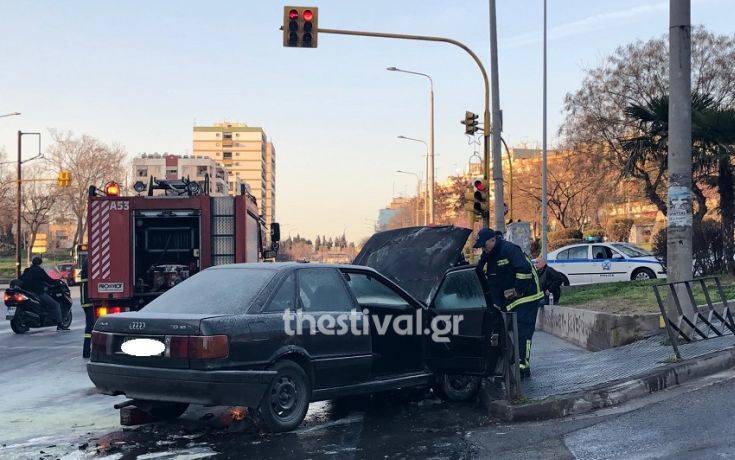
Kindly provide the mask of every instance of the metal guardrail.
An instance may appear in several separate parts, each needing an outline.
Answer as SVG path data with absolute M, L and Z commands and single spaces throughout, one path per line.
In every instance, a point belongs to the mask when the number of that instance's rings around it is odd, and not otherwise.
M 516 312 L 502 312 L 505 334 L 505 342 L 503 358 L 503 374 L 505 394 L 507 400 L 511 402 L 520 399 L 522 395 L 521 388 L 520 367 L 518 341 L 518 337 L 517 316 Z
M 668 336 L 677 358 L 682 358 L 679 348 L 679 337 L 688 343 L 731 334 L 735 335 L 735 323 L 719 277 L 705 277 L 686 281 L 656 284 L 652 286 L 665 324 Z M 706 300 L 706 309 L 704 313 L 697 307 L 692 288 L 692 283 L 699 284 Z M 689 315 L 684 314 L 677 287 L 684 286 L 688 300 L 694 309 L 694 313 Z M 676 317 L 671 317 L 659 289 L 665 286 L 668 287 L 668 297 L 675 307 Z M 707 282 L 713 280 L 720 298 L 720 312 L 713 303 Z

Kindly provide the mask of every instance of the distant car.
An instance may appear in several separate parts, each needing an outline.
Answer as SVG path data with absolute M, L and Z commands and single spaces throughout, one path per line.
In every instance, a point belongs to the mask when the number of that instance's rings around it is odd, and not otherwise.
M 74 286 L 74 274 L 73 276 L 74 262 L 65 262 L 57 264 L 57 268 L 62 279 L 66 281 L 69 286 Z
M 666 270 L 663 264 L 653 255 L 649 252 L 632 244 L 623 242 L 601 242 L 577 244 L 563 247 L 549 253 L 547 258 L 548 264 L 565 276 L 565 285 L 575 285 L 610 282 L 666 278 Z
M 88 374 L 100 392 L 111 395 L 125 394 L 135 405 L 159 418 L 178 418 L 190 403 L 209 405 L 247 405 L 263 427 L 275 431 L 293 430 L 303 419 L 310 402 L 395 389 L 433 386 L 444 400 L 463 400 L 476 396 L 481 376 L 493 373 L 504 346 L 500 337 L 503 321 L 500 311 L 487 301 L 477 271 L 465 262 L 461 251 L 472 230 L 455 227 L 413 227 L 373 234 L 352 264 L 260 263 L 225 265 L 208 268 L 171 288 L 139 311 L 101 317 L 94 326 Z M 437 317 L 458 317 L 462 321 L 440 342 L 423 333 L 404 333 L 388 328 L 379 333 L 378 323 L 394 317 L 397 326 L 406 318 L 416 319 L 417 331 L 426 331 Z M 295 334 L 286 332 L 300 329 L 295 319 L 283 315 L 304 313 L 314 318 L 317 324 L 340 324 L 348 316 L 356 322 L 338 334 L 326 332 Z M 137 353 L 137 346 L 150 348 L 151 352 Z

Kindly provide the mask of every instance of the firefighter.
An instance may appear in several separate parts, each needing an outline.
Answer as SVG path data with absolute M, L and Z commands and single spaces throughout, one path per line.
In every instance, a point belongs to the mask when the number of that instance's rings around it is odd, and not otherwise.
M 83 345 L 83 358 L 89 358 L 91 351 L 91 335 L 94 324 L 94 312 L 92 303 L 89 300 L 87 287 L 88 283 L 87 278 L 87 268 L 86 257 L 82 256 L 79 261 L 80 276 L 77 282 L 79 286 L 80 294 L 80 302 L 85 314 L 85 327 Z
M 495 305 L 508 312 L 514 311 L 517 315 L 519 356 L 521 376 L 526 377 L 530 376 L 530 358 L 532 337 L 534 332 L 537 312 L 544 295 L 540 288 L 539 279 L 534 265 L 518 246 L 500 237 L 494 230 L 487 228 L 482 228 L 479 232 L 474 248 L 482 248 L 483 252 L 476 269 L 481 279 L 486 281 L 485 289 Z

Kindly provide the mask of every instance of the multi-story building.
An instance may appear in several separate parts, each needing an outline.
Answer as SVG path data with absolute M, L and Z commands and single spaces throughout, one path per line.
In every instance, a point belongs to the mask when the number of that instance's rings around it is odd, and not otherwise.
M 133 182 L 141 181 L 148 185 L 151 177 L 162 179 L 175 179 L 188 178 L 193 181 L 197 181 L 203 186 L 208 175 L 210 183 L 210 194 L 214 196 L 228 195 L 228 174 L 226 169 L 215 161 L 206 157 L 198 156 L 163 154 L 142 154 L 133 160 Z
M 193 131 L 193 151 L 194 155 L 210 158 L 224 166 L 229 172 L 229 188 L 231 193 L 236 193 L 237 187 L 235 182 L 239 179 L 249 185 L 251 193 L 256 199 L 261 214 L 265 219 L 268 225 L 275 220 L 275 149 L 262 128 L 258 127 L 250 127 L 243 123 L 234 123 L 225 122 L 214 124 L 210 126 L 194 126 Z

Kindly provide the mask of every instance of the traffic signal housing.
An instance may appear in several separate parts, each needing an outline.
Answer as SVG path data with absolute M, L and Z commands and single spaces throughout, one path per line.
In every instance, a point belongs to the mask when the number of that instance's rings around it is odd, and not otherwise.
M 283 24 L 282 28 L 283 32 L 283 46 L 288 47 L 317 48 L 318 26 L 318 7 L 303 7 L 285 6 L 284 11 Z
M 465 134 L 469 135 L 473 135 L 479 130 L 478 123 L 478 115 L 468 111 L 466 111 L 465 115 L 465 119 L 461 122 L 465 127 Z
M 67 170 L 63 170 L 58 173 L 57 180 L 57 186 L 60 187 L 69 187 L 71 184 L 71 172 Z
M 473 212 L 477 215 L 484 217 L 488 214 L 489 209 L 488 202 L 489 198 L 488 191 L 488 185 L 486 181 L 482 179 L 475 179 L 473 182 Z

